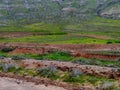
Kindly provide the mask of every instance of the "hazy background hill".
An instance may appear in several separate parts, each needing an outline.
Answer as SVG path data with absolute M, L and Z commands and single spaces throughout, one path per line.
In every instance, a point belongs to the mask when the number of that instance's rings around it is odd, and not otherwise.
M 42 22 L 77 22 L 82 20 L 80 19 L 86 19 L 91 18 L 98 15 L 104 17 L 115 19 L 119 19 L 120 17 L 120 0 L 0 0 L 0 21 L 1 25 L 5 25 L 11 23 L 18 23 L 22 24 L 25 23 Z

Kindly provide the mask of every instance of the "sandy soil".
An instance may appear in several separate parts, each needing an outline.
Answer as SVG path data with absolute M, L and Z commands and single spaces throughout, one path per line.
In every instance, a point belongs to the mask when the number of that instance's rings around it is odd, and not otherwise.
M 34 85 L 33 83 L 23 82 L 19 84 L 18 85 L 17 80 L 8 78 L 0 78 L 0 90 L 66 90 L 60 87 L 52 86 L 50 86 L 50 85 L 46 87 L 45 85 Z

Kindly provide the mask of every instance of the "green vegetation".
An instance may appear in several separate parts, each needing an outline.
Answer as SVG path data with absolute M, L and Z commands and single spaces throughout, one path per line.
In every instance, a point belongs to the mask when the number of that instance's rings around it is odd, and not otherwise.
M 74 58 L 67 52 L 54 51 L 56 52 L 52 52 L 47 54 L 38 55 L 40 54 L 36 55 L 38 54 L 24 54 L 12 55 L 2 52 L 0 52 L 0 57 L 10 57 L 14 60 L 22 60 L 27 58 L 30 59 L 30 58 L 38 60 L 61 60 L 66 61 L 70 61 Z
M 30 24 L 26 25 L 14 26 L 15 25 L 12 26 L 0 27 L 0 32 L 10 32 L 8 33 L 13 32 L 31 32 L 36 33 L 34 32 L 38 33 L 39 32 L 42 36 L 42 34 L 45 35 L 55 35 L 53 34 L 58 35 L 56 34 L 60 35 L 58 34 L 62 35 L 60 34 L 67 34 L 61 30 L 63 26 L 62 26 L 58 24 L 57 24 L 53 23 L 55 24 L 51 23 L 35 23 L 37 24 L 32 24 L 28 25 Z
M 87 83 L 97 86 L 99 84 L 101 84 L 107 81 L 109 82 L 113 82 L 115 80 L 104 78 L 93 76 L 82 74 L 84 75 L 80 75 L 76 77 L 69 76 L 71 75 L 68 73 L 64 76 L 64 81 L 66 82 L 77 83 L 81 83 L 82 84 Z M 100 82 L 99 83 L 99 81 L 100 81 Z
M 54 51 L 55 52 L 51 52 L 47 54 L 38 55 L 40 54 L 36 55 L 38 54 L 20 54 L 12 55 L 2 52 L 0 52 L 0 58 L 9 57 L 10 57 L 14 60 L 20 60 L 29 59 L 33 58 L 31 59 L 42 60 L 49 60 L 64 61 L 69 61 L 73 63 L 81 64 L 86 65 L 93 65 L 102 66 L 111 67 L 120 68 L 120 61 L 118 60 L 114 61 L 106 60 L 95 59 L 91 59 L 81 58 L 73 57 L 68 53 L 70 52 L 66 52 Z
M 119 27 L 120 23 L 120 20 L 116 20 L 103 18 L 99 17 L 95 17 L 89 20 L 83 21 L 79 24 L 76 24 L 68 25 L 65 27 L 65 31 L 67 32 L 76 33 L 85 34 L 89 35 L 89 34 L 101 36 L 105 36 L 113 38 L 117 38 L 116 39 L 120 37 L 120 25 Z
M 41 60 L 47 60 L 45 59 L 50 60 L 56 60 L 60 61 L 58 60 L 69 61 L 73 59 L 73 58 L 69 53 L 65 52 L 62 52 L 59 51 L 55 52 L 47 54 L 40 55 L 36 56 L 39 58 L 35 58 Z
M 59 23 L 60 24 L 50 23 L 40 23 L 32 24 L 21 26 L 14 26 L 2 27 L 0 28 L 0 32 L 7 32 L 11 33 L 15 32 L 19 33 L 20 32 L 29 33 L 27 32 L 31 33 L 31 36 L 27 35 L 23 37 L 21 33 L 21 37 L 15 38 L 9 38 L 1 36 L 0 38 L 0 42 L 23 42 L 40 43 L 45 43 L 52 44 L 50 43 L 59 44 L 107 44 L 116 43 L 120 43 L 120 39 L 119 41 L 120 35 L 120 21 L 118 20 L 107 19 L 98 17 L 95 17 L 95 18 L 88 20 L 80 22 L 82 23 L 76 24 L 69 24 L 63 23 L 65 24 Z M 84 35 L 88 35 L 86 36 L 81 36 L 81 34 Z M 93 35 L 94 37 L 90 36 Z
M 14 73 L 18 71 L 19 69 L 19 67 L 11 63 L 12 64 L 8 64 L 0 63 L 0 70 L 7 73 L 8 72 L 13 72 Z
M 42 67 L 37 70 L 37 75 L 39 75 L 43 77 L 51 78 L 52 79 L 56 79 L 60 77 L 56 74 L 58 73 L 57 68 L 53 66 L 48 66 L 50 67 Z
M 62 1 L 56 0 L 35 0 L 33 3 L 33 0 L 28 0 L 27 2 L 16 0 L 4 2 L 3 0 L 0 0 L 1 4 L 0 5 L 1 10 L 0 11 L 0 43 L 7 43 L 11 42 L 16 43 L 20 42 L 21 43 L 29 43 L 52 44 L 120 44 L 120 10 L 119 0 L 60 0 Z M 19 54 L 13 55 L 9 53 L 15 49 L 11 47 L 4 47 L 0 49 L 0 72 L 19 74 L 17 75 L 22 75 L 27 74 L 25 75 L 36 77 L 34 76 L 48 78 L 55 80 L 58 80 L 68 82 L 76 85 L 79 84 L 88 84 L 96 86 L 100 86 L 102 88 L 99 90 L 120 90 L 120 88 L 116 88 L 115 82 L 119 83 L 118 81 L 111 79 L 100 77 L 88 75 L 79 70 L 75 69 L 68 71 L 64 72 L 60 70 L 53 66 L 45 67 L 40 67 L 36 69 L 30 69 L 23 67 L 15 65 L 17 64 L 6 63 L 1 63 L 3 59 L 9 57 L 16 63 L 20 61 L 25 59 L 46 60 L 67 61 L 78 64 L 83 65 L 93 65 L 105 67 L 109 67 L 120 68 L 120 59 L 115 61 L 95 59 L 88 59 L 80 57 L 77 58 L 70 55 L 70 53 L 68 52 L 55 51 L 40 55 L 41 54 Z M 103 51 L 99 52 L 92 52 L 97 54 L 120 55 L 119 51 L 114 52 L 113 50 L 106 52 Z M 111 50 L 115 48 L 111 46 Z M 12 4 L 12 8 L 8 8 L 11 6 Z M 119 86 L 116 87 L 120 87 L 120 84 Z
M 31 36 L 19 38 L 11 39 L 1 40 L 1 42 L 26 42 L 37 43 L 52 44 L 108 44 L 109 41 L 111 41 L 113 43 L 119 43 L 119 40 L 109 40 L 98 39 L 92 38 L 81 36 L 73 36 L 67 35 L 69 36 L 65 35 L 44 35 L 42 36 Z
M 120 52 L 118 51 L 97 51 L 92 53 L 97 54 L 102 54 L 105 55 L 103 54 L 108 55 L 120 55 Z
M 1 49 L 1 53 L 2 52 L 6 53 L 14 50 L 14 48 L 10 47 L 4 47 Z
M 42 77 L 46 77 L 54 80 L 58 80 L 59 79 L 61 81 L 68 82 L 74 84 L 84 84 L 86 83 L 96 86 L 105 82 L 114 82 L 116 81 L 112 79 L 102 78 L 104 77 L 99 77 L 87 75 L 81 72 L 79 74 L 78 70 L 77 73 L 75 69 L 74 72 L 65 72 L 58 70 L 57 69 L 57 68 L 53 66 L 45 67 L 41 67 L 38 69 L 29 69 L 17 66 L 13 64 L 8 64 L 0 63 L 0 71 L 8 73 L 14 73 L 18 75 L 34 76 L 35 78 L 35 76 L 39 77 L 37 76 Z
M 105 82 L 111 82 L 115 83 L 116 82 L 115 80 L 102 77 L 93 76 L 89 75 L 87 75 L 81 71 L 76 69 L 77 68 L 75 68 L 68 72 L 64 72 L 59 70 L 54 66 L 44 67 L 40 67 L 37 69 L 29 69 L 14 65 L 15 64 L 7 64 L 1 63 L 0 66 L 0 71 L 8 73 L 15 73 L 19 75 L 24 75 L 24 74 L 28 76 L 39 77 L 49 78 L 53 80 L 58 80 L 71 83 L 76 85 L 79 84 L 84 84 L 88 83 L 86 84 L 96 86 L 102 85 L 103 88 L 111 88 L 112 86 L 114 87 L 113 85 L 106 87 L 104 87 Z M 12 59 L 16 61 L 17 60 L 21 60 L 26 58 L 30 58 L 42 60 L 46 59 L 49 60 L 59 60 L 68 61 L 79 64 L 86 65 L 94 65 L 101 66 L 114 67 L 119 68 L 120 66 L 120 62 L 116 61 L 111 61 L 103 60 L 93 59 L 77 58 L 72 57 L 69 53 L 70 52 L 66 52 L 54 51 L 55 52 L 51 52 L 47 54 L 39 55 L 27 54 L 21 55 L 17 55 L 13 56 L 4 52 L 0 52 L 1 57 L 12 57 Z
M 81 58 L 79 59 L 71 61 L 74 63 L 86 65 L 95 65 L 100 66 L 113 67 L 120 68 L 120 62 L 119 61 L 115 61 L 105 60 L 93 59 L 89 59 Z

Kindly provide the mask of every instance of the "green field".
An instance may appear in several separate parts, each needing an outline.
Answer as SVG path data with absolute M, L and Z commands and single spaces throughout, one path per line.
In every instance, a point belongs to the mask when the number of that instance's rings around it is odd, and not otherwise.
M 55 44 L 106 44 L 110 42 L 111 43 L 120 43 L 119 40 L 111 39 L 113 40 L 105 40 L 92 38 L 86 37 L 76 36 L 72 36 L 68 35 L 70 36 L 62 35 L 44 35 L 42 36 L 31 36 L 19 38 L 11 39 L 4 39 L 0 40 L 2 42 L 28 42 L 37 43 L 52 44 L 52 43 Z
M 118 20 L 107 19 L 98 17 L 96 17 L 96 18 L 84 21 L 80 21 L 82 22 L 78 24 L 70 24 L 62 23 L 57 24 L 53 23 L 40 23 L 32 24 L 21 26 L 12 26 L 2 27 L 0 28 L 0 32 L 7 32 L 11 33 L 15 32 L 19 33 L 20 32 L 29 33 L 27 32 L 34 34 L 31 36 L 26 36 L 22 37 L 22 35 L 18 38 L 9 38 L 1 36 L 0 37 L 0 42 L 24 42 L 41 43 L 46 43 L 63 44 L 90 44 L 88 43 L 97 44 L 103 44 L 116 43 L 120 43 L 120 21 Z M 97 37 L 98 36 L 102 37 L 104 38 L 99 38 L 91 37 L 88 35 L 93 35 Z M 86 34 L 89 36 L 80 36 L 75 34 Z M 36 34 L 38 35 L 33 35 Z

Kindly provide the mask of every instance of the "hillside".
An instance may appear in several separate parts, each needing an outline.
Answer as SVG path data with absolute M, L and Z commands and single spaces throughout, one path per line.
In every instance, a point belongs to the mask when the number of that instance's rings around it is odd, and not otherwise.
M 0 0 L 0 90 L 47 90 L 94 90 L 120 90 L 120 0 Z
M 118 19 L 120 18 L 119 15 L 120 15 L 119 11 L 120 5 L 119 6 L 120 1 L 118 0 L 33 0 L 0 0 L 0 19 L 1 25 L 4 25 L 14 23 L 31 23 L 43 21 L 46 22 L 78 22 L 82 19 L 83 20 L 87 18 L 92 18 L 92 17 L 97 15 L 105 17 L 109 17 L 113 18 Z M 117 10 L 116 8 L 117 6 Z

